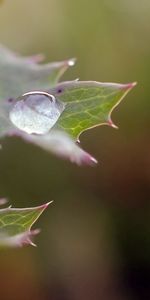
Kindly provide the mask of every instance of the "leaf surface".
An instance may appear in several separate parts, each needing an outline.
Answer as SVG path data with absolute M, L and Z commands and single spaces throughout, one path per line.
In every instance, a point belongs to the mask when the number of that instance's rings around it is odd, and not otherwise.
M 134 87 L 136 83 L 123 84 L 105 83 L 89 81 L 90 82 L 78 81 L 73 81 L 71 82 L 67 82 L 61 83 L 49 91 L 52 94 L 58 99 L 66 103 L 66 107 L 55 126 L 57 129 L 62 129 L 76 139 L 84 131 L 93 127 L 101 125 L 109 125 L 113 127 L 117 127 L 113 123 L 111 119 L 111 114 L 113 110 L 120 102 L 130 90 Z
M 26 244 L 29 244 L 34 245 L 32 241 L 32 237 L 37 234 L 40 230 L 31 230 L 32 225 L 33 225 L 42 213 L 47 207 L 50 203 L 40 206 L 32 208 L 24 208 L 20 209 L 8 207 L 9 208 L 0 209 L 0 248 L 5 247 L 20 247 Z
M 38 90 L 45 90 L 55 85 L 66 70 L 70 66 L 74 65 L 74 59 L 71 59 L 63 61 L 51 63 L 43 64 L 39 64 L 38 62 L 42 61 L 43 58 L 42 55 L 36 55 L 29 57 L 24 57 L 11 51 L 4 46 L 0 46 L 0 100 L 4 101 L 5 99 L 18 97 L 24 93 L 29 91 Z
M 18 55 L 5 48 L 1 47 L 0 50 L 0 111 L 0 135 L 3 135 L 15 127 L 28 133 L 44 134 L 49 132 L 51 128 L 60 129 L 70 134 L 74 139 L 78 139 L 80 134 L 87 129 L 104 124 L 116 127 L 111 119 L 111 113 L 129 91 L 134 87 L 135 83 L 123 84 L 104 83 L 89 81 L 75 81 L 63 82 L 49 89 L 50 85 L 53 86 L 58 80 L 60 76 L 68 66 L 74 64 L 73 60 L 57 63 L 42 65 L 36 63 L 41 60 L 41 56 L 25 57 Z M 26 99 L 19 97 L 23 94 L 34 90 L 47 92 L 55 99 L 55 103 L 44 104 L 46 102 L 41 95 L 33 101 L 34 96 L 27 97 Z

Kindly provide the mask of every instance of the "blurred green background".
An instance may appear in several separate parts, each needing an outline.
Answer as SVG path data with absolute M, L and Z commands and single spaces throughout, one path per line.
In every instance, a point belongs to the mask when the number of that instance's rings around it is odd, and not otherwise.
M 78 0 L 74 1 L 60 0 L 2 0 L 0 4 L 0 43 L 24 55 L 30 55 L 36 53 L 45 53 L 47 61 L 57 61 L 72 57 L 77 57 L 78 61 L 76 66 L 68 71 L 63 78 L 70 80 L 78 77 L 82 80 L 93 80 L 125 83 L 135 81 L 139 82 L 137 86 L 125 99 L 113 113 L 113 121 L 119 126 L 119 130 L 115 130 L 106 126 L 99 127 L 87 132 L 81 136 L 81 146 L 98 158 L 99 164 L 94 168 L 80 168 L 67 162 L 62 161 L 30 145 L 25 145 L 22 141 L 11 139 L 6 139 L 3 144 L 3 150 L 0 154 L 0 195 L 8 198 L 12 205 L 18 207 L 35 206 L 54 199 L 54 203 L 49 208 L 41 217 L 36 226 L 43 229 L 41 233 L 36 239 L 37 248 L 28 247 L 22 249 L 2 251 L 0 255 L 0 299 L 5 300 L 48 300 L 105 300 L 150 299 L 150 142 L 149 135 L 150 87 L 149 83 L 150 63 L 150 1 L 122 0 L 96 0 L 90 1 Z

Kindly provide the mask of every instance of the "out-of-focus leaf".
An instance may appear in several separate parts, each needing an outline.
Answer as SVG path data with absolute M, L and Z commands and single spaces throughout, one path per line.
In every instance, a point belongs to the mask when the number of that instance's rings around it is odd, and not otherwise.
M 74 65 L 74 59 L 65 60 L 65 61 L 43 64 L 37 64 L 43 59 L 42 55 L 36 55 L 29 57 L 23 57 L 17 54 L 2 46 L 0 46 L 0 100 L 4 101 L 9 98 L 14 98 L 18 97 L 24 93 L 29 91 L 38 90 L 44 90 L 49 88 L 55 85 L 58 81 L 61 76 L 66 71 L 68 67 Z
M 9 208 L 0 209 L 0 248 L 5 247 L 20 247 L 27 244 L 34 245 L 32 241 L 32 237 L 37 234 L 40 230 L 31 230 L 32 225 L 33 225 L 42 213 L 47 207 L 50 204 L 48 203 L 41 206 L 36 207 L 32 208 L 24 208 L 20 209 L 8 207 Z
M 36 135 L 32 134 L 32 135 L 25 133 L 21 131 L 16 130 L 10 133 L 11 136 L 16 136 L 20 137 L 27 142 L 35 145 L 46 151 L 51 153 L 61 158 L 70 160 L 72 162 L 77 164 L 78 165 L 95 165 L 97 162 L 95 158 L 93 157 L 88 153 L 83 150 L 71 139 L 69 135 L 65 133 L 60 131 L 56 131 L 52 130 L 49 134 L 41 135 Z
M 111 119 L 111 114 L 113 110 L 120 102 L 129 91 L 134 87 L 136 83 L 123 84 L 105 83 L 96 82 L 88 81 L 90 82 L 78 81 L 63 82 L 59 84 L 48 92 L 52 94 L 58 99 L 66 103 L 65 109 L 55 126 L 56 128 L 61 129 L 70 134 L 73 138 L 78 138 L 81 133 L 86 130 L 96 126 L 103 125 L 109 125 L 113 127 L 116 127 Z

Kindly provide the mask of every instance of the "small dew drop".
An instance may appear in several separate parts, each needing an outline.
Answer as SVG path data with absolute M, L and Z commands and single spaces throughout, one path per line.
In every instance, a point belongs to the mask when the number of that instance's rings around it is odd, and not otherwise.
M 75 58 L 71 58 L 73 59 L 68 60 L 68 65 L 70 66 L 74 66 L 75 64 L 76 59 Z
M 54 125 L 57 121 L 61 114 L 64 109 L 64 106 L 59 104 L 58 102 L 54 97 L 50 95 L 48 96 L 43 93 L 37 93 L 39 92 L 23 96 L 15 103 L 9 114 L 10 119 L 13 124 L 18 128 L 23 131 L 27 132 L 29 134 L 44 134 L 48 132 Z

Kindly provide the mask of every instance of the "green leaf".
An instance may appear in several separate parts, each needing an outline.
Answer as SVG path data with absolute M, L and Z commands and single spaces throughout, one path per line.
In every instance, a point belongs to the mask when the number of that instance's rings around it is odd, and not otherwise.
M 20 247 L 27 244 L 34 245 L 32 241 L 32 237 L 37 234 L 40 230 L 31 230 L 32 225 L 36 222 L 39 217 L 49 204 L 49 203 L 40 206 L 32 208 L 24 208 L 20 209 L 8 207 L 9 208 L 0 209 L 0 248 L 5 247 Z M 0 204 L 3 204 L 4 199 L 3 198 Z
M 43 55 L 36 55 L 29 57 L 23 57 L 18 54 L 14 53 L 8 49 L 0 45 L 0 100 L 5 100 L 5 99 L 18 97 L 24 93 L 35 90 L 44 90 L 49 88 L 53 86 L 57 83 L 59 79 L 67 69 L 68 67 L 74 65 L 74 59 L 71 59 L 60 62 L 49 63 L 45 64 L 37 64 L 43 59 Z
M 54 153 L 61 157 L 68 158 L 80 165 L 84 163 L 90 164 L 96 161 L 88 154 L 79 148 L 68 135 L 69 134 L 75 139 L 79 139 L 79 135 L 84 131 L 90 128 L 104 124 L 115 127 L 111 119 L 111 114 L 113 110 L 120 102 L 127 93 L 134 87 L 135 83 L 125 84 L 102 83 L 89 81 L 90 82 L 71 81 L 58 84 L 54 87 L 47 89 L 55 83 L 62 72 L 70 65 L 74 64 L 73 60 L 45 65 L 40 65 L 36 63 L 41 59 L 41 55 L 30 57 L 22 57 L 9 51 L 8 49 L 1 47 L 0 50 L 0 115 L 0 136 L 11 135 L 17 135 L 21 137 L 26 141 L 34 144 L 49 152 Z M 63 131 L 62 135 L 59 131 Z
M 113 110 L 120 102 L 130 90 L 134 87 L 136 83 L 122 84 L 106 83 L 87 81 L 88 82 L 80 81 L 73 81 L 71 82 L 67 82 L 61 83 L 49 91 L 51 95 L 52 94 L 59 100 L 63 101 L 66 105 L 64 110 L 55 126 L 58 129 L 62 129 L 73 137 L 78 139 L 80 134 L 84 131 L 93 127 L 101 125 L 108 125 L 114 127 L 116 127 L 111 119 L 111 114 Z

